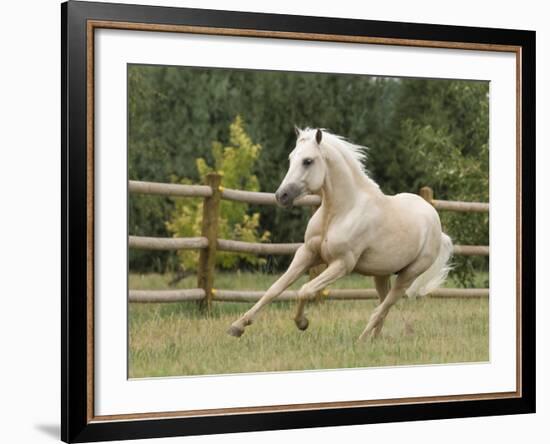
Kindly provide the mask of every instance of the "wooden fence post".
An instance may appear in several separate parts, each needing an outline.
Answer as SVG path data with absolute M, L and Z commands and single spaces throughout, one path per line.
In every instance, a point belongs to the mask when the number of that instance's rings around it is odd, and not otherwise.
M 419 189 L 419 195 L 425 200 L 432 205 L 433 205 L 434 195 L 433 191 L 430 187 L 426 186 L 425 186 Z
M 433 189 L 427 186 L 425 186 L 419 189 L 419 195 L 431 205 L 434 206 L 434 194 Z M 443 223 L 443 221 L 441 221 L 443 231 L 445 231 L 445 227 Z
M 203 206 L 202 225 L 202 236 L 208 238 L 208 246 L 200 250 L 197 276 L 198 280 L 198 287 L 205 291 L 205 297 L 201 305 L 209 312 L 211 308 L 213 295 L 212 291 L 214 278 L 216 257 L 220 204 L 221 196 L 221 191 L 220 187 L 221 181 L 221 175 L 217 173 L 208 173 L 205 178 L 206 184 L 212 188 L 212 195 L 204 198 Z

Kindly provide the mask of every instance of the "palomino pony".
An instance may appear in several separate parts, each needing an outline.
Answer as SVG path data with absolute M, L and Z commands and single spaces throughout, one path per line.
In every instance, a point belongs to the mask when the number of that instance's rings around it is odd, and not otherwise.
M 317 293 L 340 278 L 354 271 L 364 275 L 373 276 L 380 303 L 373 312 L 359 339 L 378 336 L 390 308 L 405 294 L 410 297 L 428 294 L 442 284 L 448 273 L 453 246 L 450 237 L 443 233 L 439 217 L 435 209 L 418 195 L 406 193 L 391 196 L 385 195 L 363 169 L 364 149 L 324 130 L 307 129 L 297 130 L 297 143 L 290 155 L 290 167 L 275 196 L 281 206 L 290 207 L 296 199 L 311 193 L 320 194 L 322 198 L 321 205 L 309 221 L 305 235 L 305 242 L 297 251 L 289 268 L 267 291 L 258 302 L 229 328 L 228 333 L 237 337 L 242 335 L 246 326 L 254 322 L 260 310 L 280 294 L 310 268 L 323 262 L 328 267 L 319 275 L 302 286 L 298 293 L 298 306 L 294 320 L 300 330 L 306 330 L 309 323 L 304 314 L 305 303 Z M 395 274 L 396 278 L 392 287 L 390 277 Z

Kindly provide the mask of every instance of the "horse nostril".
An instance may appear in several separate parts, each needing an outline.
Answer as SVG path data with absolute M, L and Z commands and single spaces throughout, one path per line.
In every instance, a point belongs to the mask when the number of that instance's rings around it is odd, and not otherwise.
M 285 207 L 289 206 L 292 202 L 294 194 L 292 189 L 280 189 L 275 193 L 275 197 L 277 201 L 281 206 Z M 287 188 L 289 187 L 285 187 L 283 188 Z
M 288 198 L 288 192 L 281 192 L 279 191 L 275 193 L 276 200 L 281 203 L 284 203 Z

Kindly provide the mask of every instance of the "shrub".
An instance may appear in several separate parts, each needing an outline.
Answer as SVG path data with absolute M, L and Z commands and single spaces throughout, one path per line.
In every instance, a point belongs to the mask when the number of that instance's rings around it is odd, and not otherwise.
M 244 123 L 241 117 L 237 116 L 229 127 L 229 143 L 225 146 L 220 142 L 216 141 L 212 143 L 213 166 L 210 166 L 204 158 L 198 158 L 195 163 L 200 177 L 204 177 L 211 172 L 216 172 L 222 175 L 222 183 L 224 187 L 252 191 L 259 191 L 258 179 L 253 173 L 254 167 L 261 150 L 261 145 L 253 143 L 244 128 Z M 260 213 L 249 213 L 249 205 L 242 203 L 222 200 L 220 204 L 220 212 L 218 232 L 219 238 L 255 242 L 264 242 L 269 240 L 270 232 L 260 230 Z M 168 231 L 172 233 L 174 237 L 189 237 L 200 236 L 202 220 L 202 199 L 176 199 L 175 207 L 170 219 L 166 224 Z M 253 255 L 237 253 L 225 253 L 219 252 L 216 259 L 218 266 L 225 269 L 232 269 L 241 261 L 253 265 L 263 264 L 266 260 Z M 185 270 L 195 270 L 198 262 L 198 252 L 190 251 L 180 251 L 178 255 Z M 172 181 L 190 185 L 191 180 L 187 178 L 178 179 L 174 177 Z

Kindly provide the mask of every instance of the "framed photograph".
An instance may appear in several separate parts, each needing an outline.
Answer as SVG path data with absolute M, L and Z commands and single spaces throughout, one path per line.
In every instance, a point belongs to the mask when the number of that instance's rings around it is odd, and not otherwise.
M 535 412 L 535 32 L 527 31 L 68 1 L 62 5 L 62 439 L 67 443 L 527 413 Z

